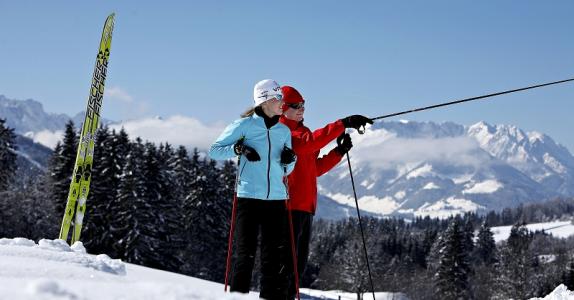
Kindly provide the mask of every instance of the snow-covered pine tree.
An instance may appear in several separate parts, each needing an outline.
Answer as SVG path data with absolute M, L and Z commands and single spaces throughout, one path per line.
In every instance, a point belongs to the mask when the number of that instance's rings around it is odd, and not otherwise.
M 111 256 L 113 241 L 110 234 L 110 221 L 113 217 L 114 211 L 110 209 L 112 203 L 116 197 L 120 174 L 121 170 L 118 165 L 119 157 L 114 157 L 117 153 L 113 146 L 113 136 L 110 132 L 107 126 L 102 126 L 96 133 L 95 142 L 97 146 L 94 155 L 94 163 L 92 171 L 92 184 L 90 188 L 90 192 L 86 207 L 87 207 L 86 216 L 83 227 L 82 240 L 89 253 L 105 253 Z
M 170 143 L 161 144 L 157 153 L 157 159 L 159 166 L 159 173 L 157 177 L 159 184 L 159 190 L 160 196 L 158 203 L 162 211 L 162 223 L 157 226 L 161 226 L 161 233 L 163 234 L 160 253 L 165 257 L 164 266 L 163 268 L 167 270 L 181 272 L 183 263 L 181 251 L 184 249 L 185 243 L 184 229 L 181 225 L 181 221 L 183 217 L 182 208 L 182 200 L 179 196 L 177 190 L 177 179 L 175 170 L 176 166 L 177 157 Z
M 110 150 L 108 158 L 111 169 L 107 172 L 115 174 L 115 179 L 110 184 L 109 190 L 113 192 L 113 197 L 109 203 L 108 209 L 111 213 L 108 217 L 109 229 L 107 236 L 104 240 L 110 241 L 103 244 L 109 244 L 109 249 L 105 252 L 110 254 L 111 257 L 119 257 L 120 255 L 117 251 L 116 243 L 125 231 L 121 222 L 117 221 L 118 216 L 127 210 L 128 206 L 121 200 L 119 196 L 121 184 L 125 178 L 124 173 L 124 169 L 126 165 L 128 155 L 130 154 L 131 144 L 129 137 L 125 130 L 123 128 L 118 132 L 112 129 Z
M 16 137 L 14 133 L 14 129 L 7 127 L 4 119 L 0 119 L 0 192 L 6 191 L 8 188 L 15 174 L 17 169 L 16 158 L 16 154 L 15 152 L 17 149 L 15 142 Z
M 463 226 L 457 217 L 451 223 L 445 233 L 441 248 L 439 251 L 439 262 L 438 269 L 435 275 L 435 297 L 438 299 L 450 300 L 469 299 L 471 298 L 468 280 L 471 269 L 468 261 L 469 257 L 468 250 L 470 247 L 464 243 L 466 242 Z
M 498 280 L 497 297 L 501 299 L 528 299 L 535 296 L 538 289 L 538 283 L 534 281 L 535 273 L 534 267 L 538 264 L 537 259 L 532 253 L 530 249 L 530 245 L 532 240 L 532 235 L 528 230 L 524 224 L 515 224 L 511 229 L 510 235 L 506 243 L 499 251 L 499 263 L 497 264 Z
M 497 251 L 495 242 L 492 231 L 484 220 L 479 230 L 477 237 L 476 245 L 473 251 L 474 271 L 471 279 L 472 293 L 476 299 L 491 299 L 493 295 L 493 287 L 496 286 L 496 271 L 495 264 L 497 261 Z
M 143 159 L 144 147 L 140 138 L 136 138 L 135 142 L 130 144 L 129 154 L 125 158 L 126 162 L 122 171 L 118 194 L 117 198 L 120 205 L 115 208 L 112 224 L 114 238 L 117 242 L 114 246 L 115 257 L 131 263 L 140 263 L 142 256 L 139 246 L 144 224 L 139 223 L 143 219 L 138 215 L 146 213 L 144 211 L 149 204 L 145 201 L 147 179 L 143 172 Z
M 9 188 L 17 169 L 15 149 L 16 150 L 14 130 L 5 126 L 5 120 L 0 118 L 0 236 L 5 237 L 13 236 L 13 226 L 12 222 L 14 222 L 12 209 L 13 210 L 15 200 L 13 191 L 9 191 Z
M 463 238 L 464 236 L 463 244 L 467 247 L 466 252 L 468 253 L 469 257 L 469 263 L 473 262 L 472 261 L 470 254 L 473 252 L 474 248 L 474 226 L 472 222 L 472 216 L 469 214 L 465 216 L 463 220 L 464 224 L 463 228 Z
M 487 223 L 483 222 L 478 232 L 476 246 L 473 252 L 475 257 L 478 264 L 482 264 L 490 266 L 496 262 L 496 246 L 493 233 Z
M 193 170 L 192 181 L 185 202 L 185 222 L 188 227 L 189 243 L 186 256 L 190 274 L 207 280 L 223 281 L 224 277 L 226 250 L 227 252 L 227 239 L 235 175 L 234 167 L 228 164 L 224 165 L 225 172 L 218 168 L 215 161 L 199 158 L 199 152 L 195 149 L 191 160 Z
M 147 141 L 143 147 L 143 153 L 141 171 L 145 184 L 143 188 L 143 194 L 137 199 L 136 212 L 136 220 L 137 224 L 138 238 L 134 249 L 137 254 L 137 263 L 150 267 L 172 271 L 179 270 L 180 262 L 177 256 L 171 254 L 174 252 L 169 243 L 174 230 L 177 230 L 177 226 L 179 219 L 177 219 L 177 208 L 169 192 L 165 188 L 167 180 L 161 170 L 160 156 L 155 145 Z
M 47 183 L 49 188 L 49 198 L 55 204 L 56 213 L 63 215 L 67 201 L 74 166 L 77 154 L 78 138 L 73 122 L 69 121 L 65 127 L 64 137 L 62 142 L 57 144 L 49 165 L 48 172 L 49 179 Z

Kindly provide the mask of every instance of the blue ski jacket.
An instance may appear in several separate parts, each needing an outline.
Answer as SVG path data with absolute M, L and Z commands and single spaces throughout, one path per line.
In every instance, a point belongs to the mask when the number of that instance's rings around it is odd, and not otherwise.
M 241 198 L 248 198 L 268 200 L 284 200 L 288 198 L 287 190 L 282 178 L 292 172 L 296 162 L 286 165 L 281 164 L 280 160 L 282 151 L 284 147 L 292 148 L 290 128 L 279 122 L 267 129 L 264 118 L 255 113 L 251 116 L 237 120 L 228 126 L 210 148 L 209 155 L 212 159 L 223 160 L 235 157 L 234 146 L 237 141 L 244 137 L 244 144 L 255 149 L 262 160 L 252 162 L 242 155 L 240 159 L 239 172 L 239 177 L 237 185 L 237 196 Z

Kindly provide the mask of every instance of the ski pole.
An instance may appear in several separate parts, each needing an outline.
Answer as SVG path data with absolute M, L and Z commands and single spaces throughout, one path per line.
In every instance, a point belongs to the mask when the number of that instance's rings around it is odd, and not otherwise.
M 356 192 L 353 174 L 352 171 L 351 164 L 348 152 L 347 151 L 346 155 L 352 184 L 354 197 L 355 200 L 358 219 L 362 240 L 364 253 L 366 261 L 371 289 L 373 297 L 373 300 L 376 300 L 375 296 L 374 287 L 372 279 L 371 272 L 366 245 L 364 232 L 360 214 L 359 206 L 357 197 Z
M 295 280 L 296 300 L 300 300 L 299 285 L 298 262 L 296 249 L 295 244 L 294 231 L 292 218 L 290 206 L 290 199 L 288 179 L 286 166 L 284 166 L 284 178 L 283 182 L 286 188 L 287 195 L 286 206 L 288 217 L 289 229 L 291 248 L 294 276 Z
M 482 99 L 521 91 L 559 84 L 571 81 L 574 81 L 574 78 L 567 79 L 553 82 L 552 82 L 535 85 L 516 89 L 499 92 L 484 95 L 463 99 L 453 101 L 434 105 L 429 106 L 420 108 L 417 108 L 405 111 L 380 116 L 370 119 L 374 121 L 377 120 L 406 114 L 421 111 L 457 104 Z
M 235 223 L 237 204 L 237 186 L 239 178 L 239 171 L 241 158 L 239 155 L 238 160 L 238 164 L 236 176 L 236 180 L 234 190 L 231 219 L 230 224 L 230 230 L 228 240 L 228 245 L 226 265 L 224 291 L 227 292 L 228 282 L 231 263 L 232 250 L 234 230 L 235 228 Z

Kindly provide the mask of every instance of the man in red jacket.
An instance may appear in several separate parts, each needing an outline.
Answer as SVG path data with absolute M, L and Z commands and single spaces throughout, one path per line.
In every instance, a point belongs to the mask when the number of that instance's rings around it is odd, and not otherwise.
M 280 122 L 290 127 L 292 138 L 292 148 L 298 158 L 294 169 L 288 177 L 289 207 L 292 215 L 295 249 L 297 260 L 297 268 L 299 279 L 304 272 L 308 257 L 313 217 L 315 213 L 317 204 L 317 178 L 332 169 L 353 146 L 349 134 L 345 134 L 345 128 L 354 128 L 358 130 L 368 124 L 374 123 L 369 118 L 359 115 L 354 115 L 338 120 L 312 132 L 303 123 L 305 108 L 305 101 L 301 95 L 295 88 L 288 86 L 282 86 L 284 106 Z M 319 157 L 320 150 L 336 138 L 338 146 L 322 157 Z M 289 299 L 293 299 L 295 294 L 295 283 L 292 279 L 289 291 L 290 295 Z

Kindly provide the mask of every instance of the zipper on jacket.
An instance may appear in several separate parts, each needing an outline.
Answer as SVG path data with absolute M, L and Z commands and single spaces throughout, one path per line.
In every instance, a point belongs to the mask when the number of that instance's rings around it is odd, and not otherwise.
M 268 127 L 267 131 L 268 143 L 268 159 L 267 178 L 268 184 L 267 195 L 267 199 L 269 198 L 270 194 L 270 168 L 271 152 L 271 148 L 270 131 Z

